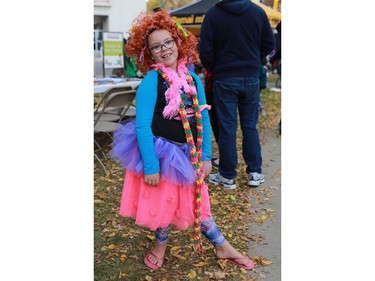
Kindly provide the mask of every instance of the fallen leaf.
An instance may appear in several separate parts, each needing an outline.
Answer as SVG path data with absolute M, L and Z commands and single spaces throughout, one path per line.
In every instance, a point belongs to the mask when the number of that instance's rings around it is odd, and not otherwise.
M 191 279 L 194 279 L 196 276 L 196 271 L 194 270 L 190 270 L 189 275 L 188 273 L 188 277 Z
M 225 260 L 218 260 L 217 262 L 221 268 L 221 269 L 225 269 L 227 266 L 227 264 Z
M 125 262 L 127 258 L 128 257 L 124 254 L 122 254 L 120 258 L 121 263 L 122 262 Z
M 219 201 L 217 199 L 213 198 L 211 198 L 210 201 L 211 204 L 214 205 L 218 205 L 219 203 Z
M 256 256 L 254 256 L 250 258 L 252 259 L 252 260 L 261 266 L 267 266 L 272 264 L 274 262 L 270 261 L 269 261 L 262 257 Z
M 226 276 L 227 275 L 223 272 L 214 272 L 214 277 L 217 279 L 224 279 Z
M 179 251 L 181 247 L 179 246 L 175 246 L 171 248 L 170 251 L 175 252 Z
M 260 217 L 253 219 L 257 222 L 262 222 L 269 218 L 271 215 L 270 214 L 266 214 L 264 215 L 263 215 Z
M 249 281 L 253 281 L 257 280 L 259 276 L 257 275 L 253 276 L 252 276 L 250 280 L 249 278 Z
M 262 265 L 267 266 L 272 264 L 273 262 L 263 259 L 261 261 Z
M 194 264 L 194 266 L 199 267 L 201 267 L 207 264 L 206 262 L 200 262 L 196 264 Z
M 155 236 L 149 235 L 147 235 L 147 239 L 148 238 L 153 241 L 154 239 L 155 241 Z
M 180 259 L 184 261 L 186 260 L 186 257 L 180 255 L 176 253 L 171 252 L 171 255 Z
M 108 249 L 112 249 L 111 250 L 115 248 L 115 244 L 112 244 L 108 246 Z

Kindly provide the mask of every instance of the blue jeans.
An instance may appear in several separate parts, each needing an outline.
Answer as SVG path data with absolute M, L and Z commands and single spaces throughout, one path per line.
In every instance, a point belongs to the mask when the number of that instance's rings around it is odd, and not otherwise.
M 257 128 L 258 118 L 258 109 L 260 97 L 259 84 L 259 77 L 234 77 L 214 81 L 214 99 L 217 118 L 219 125 L 219 144 L 218 142 L 220 156 L 219 167 L 219 172 L 224 178 L 233 179 L 237 174 L 236 170 L 238 162 L 236 143 L 237 119 L 237 108 L 238 110 L 243 137 L 242 138 L 243 157 L 247 166 L 246 171 L 248 173 L 255 172 L 262 173 L 262 160 L 259 136 Z

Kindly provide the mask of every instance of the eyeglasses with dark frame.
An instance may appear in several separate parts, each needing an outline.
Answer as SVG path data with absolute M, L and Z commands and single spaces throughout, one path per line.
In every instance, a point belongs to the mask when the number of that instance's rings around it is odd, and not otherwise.
M 172 48 L 174 45 L 175 41 L 172 39 L 170 39 L 165 42 L 165 43 L 160 45 L 160 44 L 155 45 L 150 48 L 150 50 L 156 54 L 161 52 L 162 48 L 164 47 L 168 49 Z

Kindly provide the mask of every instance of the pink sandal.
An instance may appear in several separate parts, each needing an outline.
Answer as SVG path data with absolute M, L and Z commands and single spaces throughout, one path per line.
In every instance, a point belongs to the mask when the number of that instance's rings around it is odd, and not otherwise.
M 244 264 L 238 262 L 239 259 L 242 259 L 242 257 L 232 258 L 220 258 L 216 256 L 219 259 L 227 260 L 227 261 L 236 265 L 241 268 L 245 269 L 246 270 L 252 270 L 254 267 L 254 263 L 250 258 L 248 265 L 244 265 Z M 246 258 L 245 256 L 244 258 Z
M 154 269 L 159 269 L 162 265 L 159 266 L 158 264 L 161 262 L 163 265 L 164 258 L 165 256 L 161 257 L 163 258 L 158 258 L 155 254 L 151 252 L 151 249 L 146 255 L 144 259 L 144 262 L 149 268 Z M 157 260 L 156 263 L 152 263 L 149 259 L 150 256 L 154 257 Z
M 249 260 L 249 264 L 247 265 L 242 264 L 236 261 L 239 259 L 243 259 L 241 258 L 227 258 L 226 260 L 229 262 L 234 264 L 246 270 L 252 270 L 254 267 L 254 263 L 250 258 Z

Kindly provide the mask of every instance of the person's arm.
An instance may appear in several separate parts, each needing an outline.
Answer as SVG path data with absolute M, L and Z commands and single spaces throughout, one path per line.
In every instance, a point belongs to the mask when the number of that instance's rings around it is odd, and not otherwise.
M 272 64 L 276 61 L 281 59 L 281 51 L 278 50 L 270 57 L 269 62 Z
M 276 35 L 275 49 L 275 53 L 272 57 L 272 62 L 274 62 L 276 60 L 281 60 L 281 35 L 280 33 Z
M 149 175 L 157 173 L 160 171 L 159 162 L 157 158 L 156 153 L 154 147 L 153 133 L 151 128 L 157 96 L 157 71 L 151 70 L 145 77 L 142 81 L 137 91 L 136 98 L 136 129 L 137 139 L 138 143 L 144 166 L 144 171 L 145 175 Z
M 214 59 L 213 42 L 213 38 L 214 30 L 212 22 L 211 22 L 209 13 L 207 13 L 203 21 L 200 34 L 198 48 L 202 65 L 209 71 L 212 72 L 214 64 Z
M 262 60 L 274 50 L 275 46 L 274 37 L 273 32 L 267 17 L 265 13 L 264 12 L 263 22 L 264 22 L 262 31 L 261 35 L 260 50 L 261 61 Z

